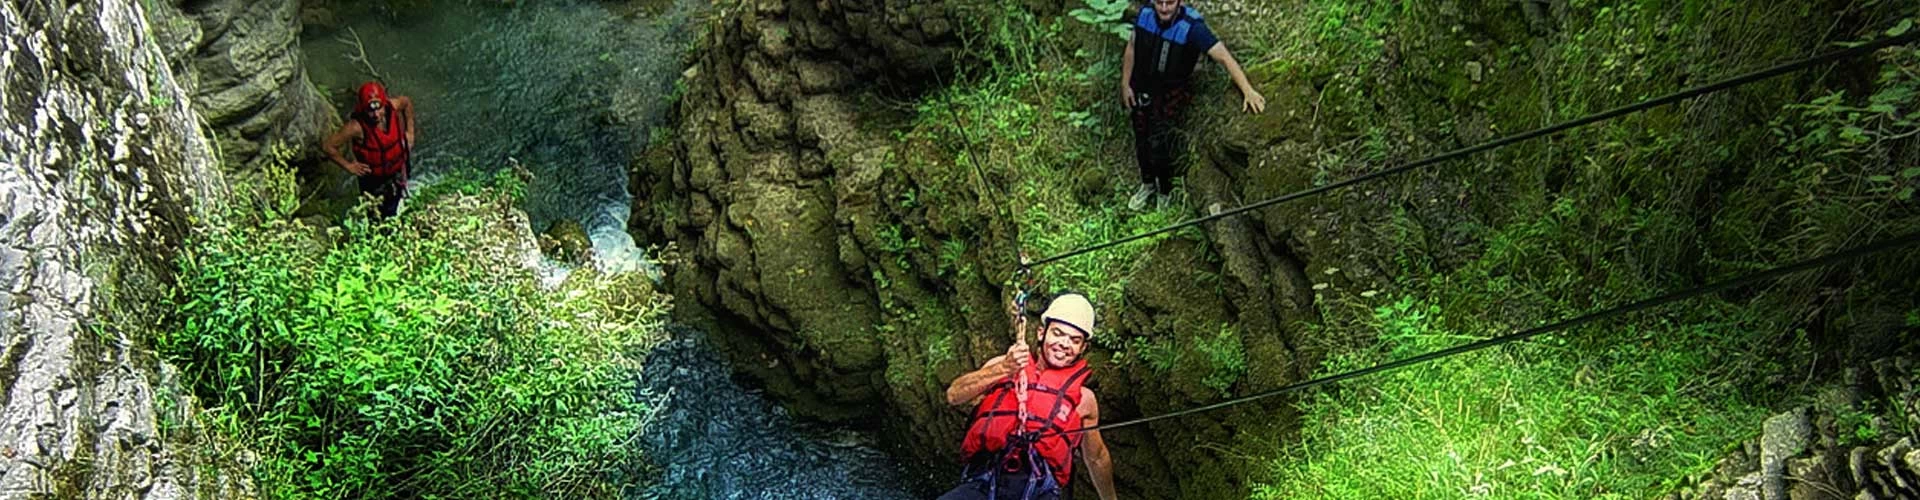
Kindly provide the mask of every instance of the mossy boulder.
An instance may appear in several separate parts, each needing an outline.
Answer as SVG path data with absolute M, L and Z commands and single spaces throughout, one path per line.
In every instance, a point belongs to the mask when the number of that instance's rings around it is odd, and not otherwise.
M 552 222 L 539 238 L 539 245 L 542 253 L 550 258 L 577 266 L 586 264 L 592 257 L 593 244 L 585 228 L 575 220 L 563 219 Z

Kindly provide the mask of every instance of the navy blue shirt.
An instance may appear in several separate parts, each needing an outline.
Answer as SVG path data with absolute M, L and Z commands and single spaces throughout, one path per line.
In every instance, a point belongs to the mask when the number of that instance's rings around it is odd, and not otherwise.
M 1169 22 L 1162 22 L 1151 6 L 1142 8 L 1134 24 L 1133 40 L 1135 57 L 1131 85 L 1137 91 L 1154 93 L 1167 89 L 1186 86 L 1200 58 L 1219 41 L 1198 12 L 1190 7 L 1183 7 L 1182 13 Z

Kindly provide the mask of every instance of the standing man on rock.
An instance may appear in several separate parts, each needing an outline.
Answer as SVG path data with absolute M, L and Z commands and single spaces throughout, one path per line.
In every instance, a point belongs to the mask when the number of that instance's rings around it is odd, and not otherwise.
M 1127 204 L 1133 210 L 1143 209 L 1149 197 L 1158 194 L 1159 205 L 1164 206 L 1172 187 L 1173 155 L 1179 144 L 1175 128 L 1185 105 L 1191 100 L 1189 81 L 1202 53 L 1224 65 L 1244 98 L 1243 110 L 1259 113 L 1265 109 L 1265 98 L 1250 85 L 1241 67 L 1204 21 L 1198 11 L 1184 5 L 1184 0 L 1149 0 L 1151 8 L 1142 8 L 1137 16 L 1132 35 L 1126 47 L 1122 67 L 1122 100 L 1131 111 L 1131 122 L 1135 135 L 1136 155 L 1143 183 Z
M 386 89 L 378 82 L 367 82 L 360 87 L 355 108 L 347 122 L 323 142 L 323 149 L 334 162 L 358 177 L 361 191 L 379 199 L 378 215 L 382 218 L 393 217 L 406 190 L 410 156 L 415 136 L 415 113 L 410 99 L 405 96 L 388 96 Z M 350 161 L 341 154 L 340 147 L 351 141 L 355 161 Z
M 1005 354 L 988 360 L 981 368 L 954 379 L 946 393 L 951 405 L 975 404 L 973 420 L 962 442 L 962 458 L 966 465 L 963 483 L 938 498 L 942 500 L 1060 500 L 1071 477 L 1072 455 L 1076 446 L 1085 458 L 1094 487 L 1102 500 L 1115 500 L 1110 456 L 1099 431 L 1068 433 L 1099 424 L 1099 408 L 1093 391 L 1083 386 L 1090 371 L 1083 356 L 1094 329 L 1094 308 L 1085 296 L 1068 292 L 1054 298 L 1042 316 L 1041 335 L 1043 350 L 1038 356 L 1028 350 L 1024 334 Z M 1026 321 L 1016 315 L 1014 328 L 1020 332 Z M 1024 388 L 1016 386 L 1018 380 L 1027 384 Z

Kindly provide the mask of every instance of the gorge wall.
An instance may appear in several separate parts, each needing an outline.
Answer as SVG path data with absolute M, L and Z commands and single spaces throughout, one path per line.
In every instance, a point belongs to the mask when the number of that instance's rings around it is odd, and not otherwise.
M 170 284 L 173 253 L 195 221 L 217 214 L 227 197 L 212 143 L 201 135 L 202 118 L 190 104 L 195 94 L 168 64 L 167 48 L 142 7 L 152 2 L 26 0 L 0 6 L 0 63 L 5 69 L 0 89 L 0 122 L 5 124 L 0 149 L 0 278 L 10 289 L 0 300 L 0 495 L 49 495 L 55 498 L 236 498 L 250 495 L 243 474 L 227 474 L 233 459 L 194 426 L 192 397 L 182 392 L 150 348 L 164 313 L 164 294 Z
M 172 0 L 151 5 L 154 32 L 184 88 L 192 89 L 192 103 L 212 135 L 229 172 L 254 172 L 275 161 L 275 147 L 282 148 L 280 162 L 319 154 L 319 140 L 340 123 L 340 117 L 309 80 L 298 42 L 302 27 L 298 15 L 303 2 L 253 2 L 241 0 Z M 331 96 L 344 100 L 346 95 Z

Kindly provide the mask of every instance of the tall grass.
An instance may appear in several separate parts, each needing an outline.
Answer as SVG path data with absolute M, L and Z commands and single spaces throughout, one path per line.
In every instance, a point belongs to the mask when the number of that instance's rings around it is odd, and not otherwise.
M 1710 304 L 1696 321 L 1582 331 L 1622 340 L 1606 347 L 1571 349 L 1555 339 L 1453 357 L 1355 381 L 1305 400 L 1300 441 L 1270 462 L 1272 479 L 1256 487 L 1254 498 L 1646 498 L 1715 461 L 1726 442 L 1754 435 L 1767 409 L 1726 381 L 1726 369 L 1747 325 L 1712 318 L 1713 311 L 1739 309 L 1735 304 Z M 1376 310 L 1380 350 L 1337 353 L 1323 367 L 1322 374 L 1341 372 L 1448 347 L 1497 332 L 1463 332 L 1440 327 L 1442 309 L 1405 298 Z

